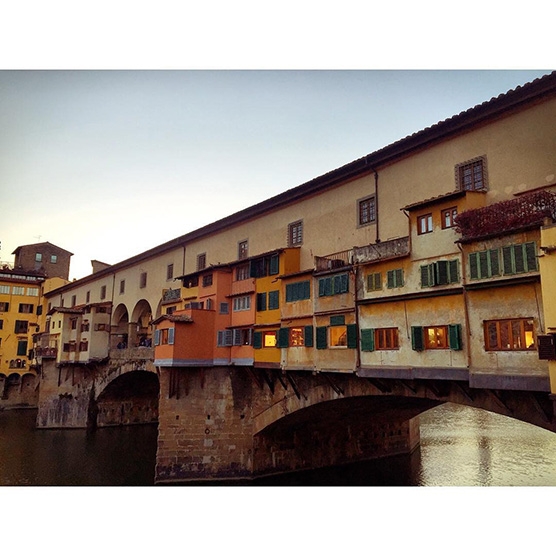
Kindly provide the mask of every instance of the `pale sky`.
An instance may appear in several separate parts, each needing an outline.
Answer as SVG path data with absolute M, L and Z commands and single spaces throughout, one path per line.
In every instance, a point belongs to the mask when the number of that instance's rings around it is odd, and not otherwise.
M 70 278 L 81 278 L 91 272 L 91 258 L 113 264 L 298 185 L 547 73 L 540 71 L 187 71 L 0 71 L 0 185 L 3 195 L 0 229 L 0 260 L 13 261 L 12 251 L 19 246 L 47 240 L 73 253 Z

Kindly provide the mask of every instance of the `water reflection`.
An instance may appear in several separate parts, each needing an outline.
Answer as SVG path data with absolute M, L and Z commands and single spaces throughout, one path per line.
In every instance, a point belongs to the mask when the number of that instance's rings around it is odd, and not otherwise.
M 412 455 L 256 480 L 253 485 L 300 486 L 414 486 L 556 486 L 556 434 L 503 416 L 454 404 L 446 404 L 428 411 L 421 416 L 421 446 Z M 82 430 L 38 430 L 34 428 L 36 411 L 28 410 L 0 411 L 0 485 L 99 485 L 153 485 L 157 437 L 157 425 L 148 425 L 100 429 L 90 436 Z

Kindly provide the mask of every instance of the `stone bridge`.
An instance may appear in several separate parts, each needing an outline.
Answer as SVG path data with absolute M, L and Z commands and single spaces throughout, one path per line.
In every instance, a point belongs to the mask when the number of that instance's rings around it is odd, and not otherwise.
M 107 426 L 154 422 L 158 421 L 158 399 L 159 381 L 153 362 L 153 348 L 112 349 L 107 360 L 82 364 L 57 365 L 54 359 L 43 359 L 39 392 L 37 424 L 38 428 L 94 428 L 98 426 Z
M 357 373 L 293 372 L 253 368 L 214 368 L 160 369 L 159 437 L 155 481 L 159 483 L 176 483 L 193 481 L 242 480 L 274 474 L 337 465 L 412 452 L 419 444 L 418 414 L 445 402 L 462 404 L 512 417 L 556 432 L 556 422 L 547 377 L 510 374 L 503 376 L 486 373 L 470 375 L 468 369 L 450 369 L 436 375 L 423 369 L 362 370 Z

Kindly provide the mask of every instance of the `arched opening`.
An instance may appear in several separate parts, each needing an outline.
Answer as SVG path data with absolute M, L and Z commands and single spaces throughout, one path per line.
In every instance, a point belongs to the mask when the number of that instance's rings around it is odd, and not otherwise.
M 159 385 L 158 377 L 155 373 L 146 371 L 132 371 L 119 376 L 111 382 L 107 386 L 98 396 L 96 400 L 91 400 L 89 415 L 90 419 L 89 427 L 94 429 L 95 423 L 99 427 L 154 423 L 158 422 L 158 407 Z
M 125 349 L 128 344 L 129 320 L 129 316 L 127 308 L 124 304 L 119 304 L 114 311 L 112 316 L 111 337 L 110 349 Z
M 153 317 L 151 306 L 146 300 L 142 299 L 136 305 L 132 313 L 132 317 L 129 328 L 129 347 L 137 347 L 141 346 L 150 347 L 152 344 L 152 327 L 150 323 Z

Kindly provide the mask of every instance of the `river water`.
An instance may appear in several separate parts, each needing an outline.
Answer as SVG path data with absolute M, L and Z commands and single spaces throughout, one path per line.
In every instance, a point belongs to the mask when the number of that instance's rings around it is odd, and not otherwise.
M 254 481 L 254 485 L 321 486 L 529 486 L 556 486 L 556 434 L 525 423 L 484 411 L 447 403 L 421 415 L 421 446 L 414 454 L 323 470 L 299 473 Z M 38 430 L 34 428 L 36 410 L 23 409 L 0 412 L 0 485 L 65 486 L 140 486 L 153 484 L 157 441 L 157 425 L 147 425 L 100 429 L 89 435 L 83 430 Z

